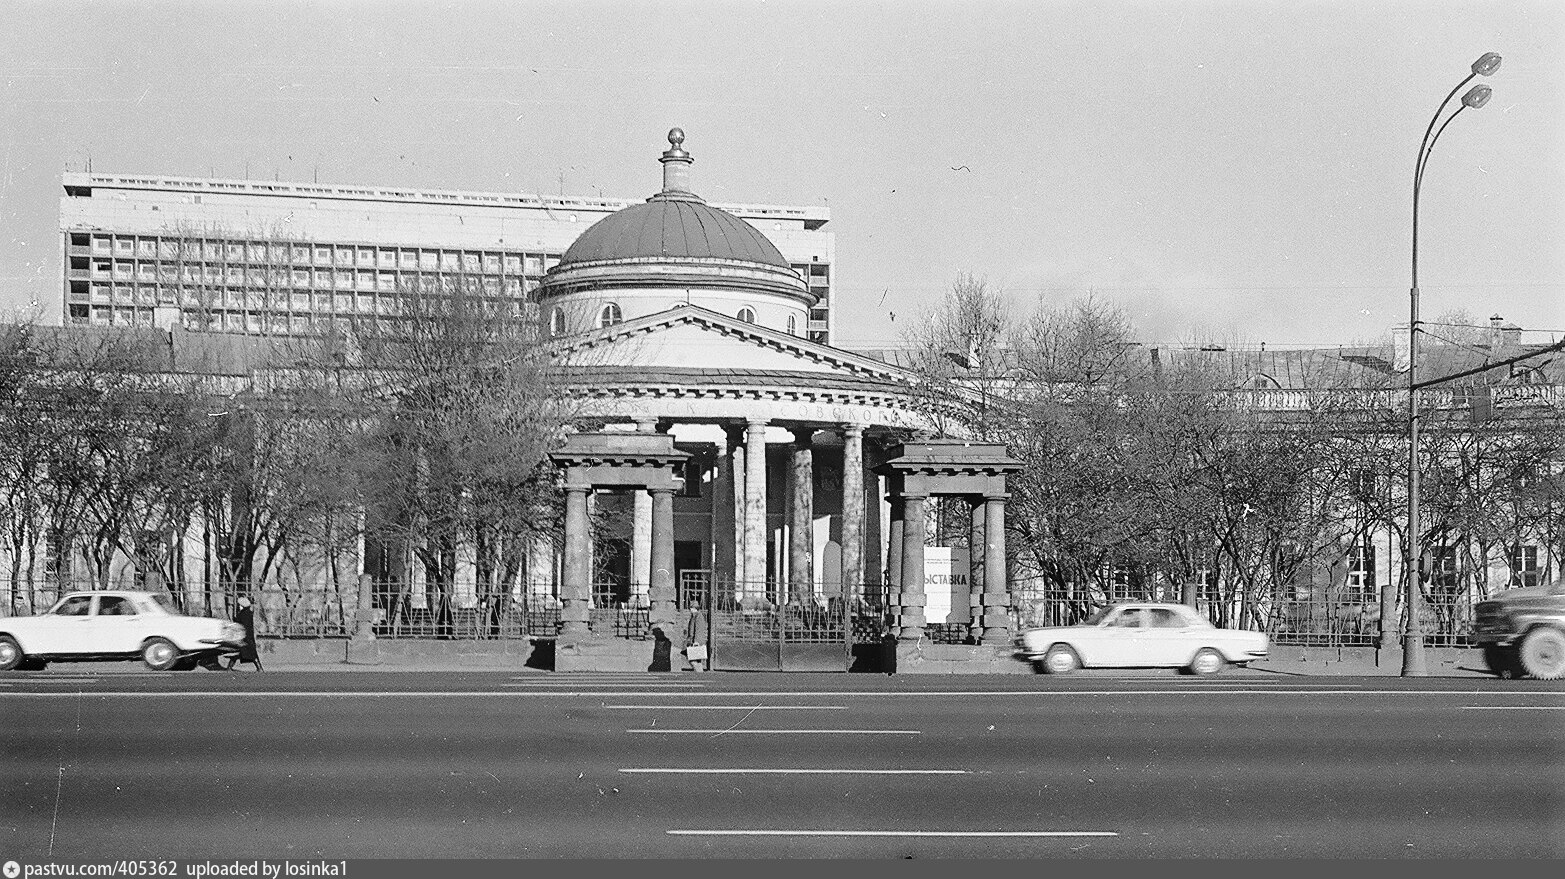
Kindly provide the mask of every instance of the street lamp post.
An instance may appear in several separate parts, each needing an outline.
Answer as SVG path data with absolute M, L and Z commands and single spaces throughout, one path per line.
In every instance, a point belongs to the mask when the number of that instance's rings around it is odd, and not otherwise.
M 1420 511 L 1419 424 L 1420 417 L 1417 372 L 1420 327 L 1418 273 L 1419 196 L 1424 170 L 1435 143 L 1448 125 L 1466 108 L 1481 108 L 1491 97 L 1491 88 L 1485 85 L 1474 86 L 1461 99 L 1460 105 L 1442 124 L 1439 119 L 1453 97 L 1476 76 L 1489 76 L 1499 68 L 1502 57 L 1489 51 L 1472 64 L 1470 74 L 1453 88 L 1434 114 L 1422 140 L 1415 165 L 1413 193 L 1410 307 L 1408 386 L 1408 518 L 1405 545 L 1405 603 L 1408 621 L 1403 643 L 1402 676 L 1427 676 L 1419 616 L 1421 602 L 1422 550 Z

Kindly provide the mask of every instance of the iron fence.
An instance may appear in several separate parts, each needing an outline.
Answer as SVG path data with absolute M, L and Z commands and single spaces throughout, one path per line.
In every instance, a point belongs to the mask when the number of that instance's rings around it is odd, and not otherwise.
M 1368 595 L 1301 592 L 1281 598 L 1253 598 L 1247 603 L 1242 596 L 1228 596 L 1198 589 L 1196 608 L 1216 626 L 1265 631 L 1274 645 L 1369 648 L 1379 643 L 1381 610 L 1378 599 Z M 1077 625 L 1102 607 L 1115 601 L 1181 601 L 1179 587 L 1170 585 L 1131 591 L 1090 585 L 1065 588 L 1023 588 L 1013 592 L 1012 625 L 1018 631 L 1028 628 Z M 1475 606 L 1483 597 L 1467 592 L 1426 595 L 1418 618 L 1425 643 L 1431 646 L 1470 646 Z M 1406 613 L 1399 600 L 1396 637 L 1406 634 Z
M 556 636 L 562 627 L 561 601 L 552 595 L 516 591 L 492 596 L 468 591 L 446 593 L 381 582 L 372 584 L 368 611 L 361 611 L 357 583 L 334 589 L 231 584 L 178 586 L 167 591 L 184 613 L 232 619 L 241 592 L 253 598 L 258 636 L 274 638 L 346 638 L 366 626 L 379 638 L 493 640 Z M 1265 631 L 1276 645 L 1332 647 L 1373 647 L 1380 639 L 1380 606 L 1373 596 L 1325 589 L 1248 602 L 1201 590 L 1195 606 L 1216 625 Z M 738 584 L 704 571 L 682 571 L 675 597 L 681 610 L 709 601 L 709 609 L 725 612 L 749 611 L 760 628 L 788 625 L 807 630 L 812 619 L 844 600 L 853 643 L 874 643 L 899 622 L 895 599 L 881 583 L 828 595 L 788 596 L 787 588 L 774 583 Z M 1077 624 L 1108 603 L 1121 600 L 1180 601 L 1179 590 L 1170 584 L 1136 591 L 1091 585 L 1061 588 L 1014 584 L 1010 618 L 1012 630 Z M 1435 590 L 1421 603 L 1420 630 L 1430 646 L 1469 646 L 1477 603 L 1485 597 L 1476 590 Z M 651 618 L 647 597 L 620 584 L 600 583 L 594 586 L 589 617 L 593 632 L 634 640 L 650 638 Z M 96 588 L 92 583 L 19 580 L 0 583 L 0 615 L 43 613 L 67 592 Z M 970 626 L 961 622 L 925 624 L 926 639 L 935 643 L 969 643 Z M 1406 632 L 1406 615 L 1399 602 L 1398 639 Z

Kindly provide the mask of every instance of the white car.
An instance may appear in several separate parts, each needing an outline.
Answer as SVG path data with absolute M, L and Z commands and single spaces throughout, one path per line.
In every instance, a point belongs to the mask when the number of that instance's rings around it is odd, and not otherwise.
M 1039 673 L 1064 674 L 1083 667 L 1149 667 L 1182 668 L 1199 675 L 1214 674 L 1230 664 L 1243 665 L 1268 655 L 1268 640 L 1265 633 L 1217 628 L 1188 605 L 1169 603 L 1115 603 L 1101 609 L 1083 623 L 1073 626 L 1030 629 L 1018 637 L 1018 654 L 1028 659 Z
M 91 591 L 66 594 L 48 612 L 33 616 L 0 618 L 0 670 L 41 668 L 49 661 L 80 661 L 140 659 L 153 670 L 193 668 L 198 662 L 238 651 L 245 635 L 242 625 L 213 618 L 181 615 L 168 594 L 133 591 Z

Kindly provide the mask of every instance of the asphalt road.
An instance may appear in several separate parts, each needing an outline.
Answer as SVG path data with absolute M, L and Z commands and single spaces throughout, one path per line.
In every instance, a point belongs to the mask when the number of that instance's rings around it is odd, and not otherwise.
M 1240 672 L 1203 680 L 1157 674 L 1036 677 L 495 673 L 136 673 L 113 666 L 86 672 L 73 670 L 0 675 L 0 858 L 26 861 L 140 858 L 593 857 L 1565 857 L 1565 685 L 1533 681 L 1286 677 Z

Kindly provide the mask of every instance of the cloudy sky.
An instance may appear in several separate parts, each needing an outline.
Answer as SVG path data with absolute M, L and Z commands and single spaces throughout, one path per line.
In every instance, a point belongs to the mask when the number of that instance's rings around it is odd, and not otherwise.
M 830 206 L 837 242 L 838 337 L 844 341 L 890 340 L 964 271 L 984 278 L 1023 308 L 1063 303 L 1089 292 L 1126 308 L 1143 340 L 1320 345 L 1376 340 L 1406 317 L 1413 162 L 1429 116 L 1485 50 L 1504 56 L 1488 106 L 1464 114 L 1442 137 L 1424 183 L 1419 267 L 1425 318 L 1460 309 L 1481 321 L 1496 313 L 1545 339 L 1565 336 L 1565 7 L 1559 0 L 1329 0 L 1161 0 L 637 2 L 50 2 L 8 2 L 0 45 L 0 314 L 17 314 L 36 300 L 48 319 L 59 321 L 58 197 L 62 170 L 208 176 L 464 189 L 643 197 L 657 190 L 664 132 L 679 125 L 695 158 L 693 188 L 710 201 Z

